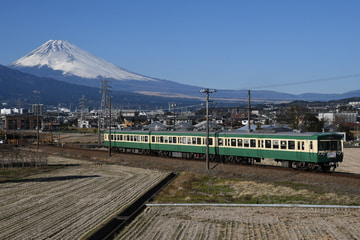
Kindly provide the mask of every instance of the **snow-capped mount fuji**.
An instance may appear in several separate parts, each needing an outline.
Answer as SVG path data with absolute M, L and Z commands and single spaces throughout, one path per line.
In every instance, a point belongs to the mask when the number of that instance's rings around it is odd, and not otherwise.
M 50 40 L 28 54 L 14 62 L 9 66 L 16 69 L 27 68 L 36 68 L 40 69 L 45 67 L 57 71 L 61 71 L 63 76 L 74 76 L 82 78 L 93 79 L 102 78 L 104 77 L 119 80 L 158 81 L 154 79 L 130 72 L 102 59 L 95 56 L 67 41 L 63 40 Z
M 132 92 L 148 95 L 179 97 L 184 98 L 198 96 L 200 87 L 191 86 L 167 80 L 148 77 L 140 74 L 133 73 L 95 56 L 67 41 L 61 40 L 50 40 L 23 57 L 12 63 L 7 67 L 40 77 L 45 77 L 75 84 L 99 88 L 100 84 L 99 81 L 105 78 L 111 82 L 110 85 L 113 91 Z

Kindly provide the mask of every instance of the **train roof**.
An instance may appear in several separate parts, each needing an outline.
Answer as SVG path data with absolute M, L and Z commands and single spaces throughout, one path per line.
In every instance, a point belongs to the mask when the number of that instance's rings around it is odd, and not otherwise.
M 276 137 L 278 138 L 282 136 L 287 138 L 291 137 L 300 138 L 304 137 L 307 138 L 325 138 L 331 136 L 344 137 L 340 134 L 336 133 L 308 132 L 286 132 L 268 133 L 254 132 L 232 131 L 218 131 L 216 132 L 209 132 L 209 136 L 232 136 L 255 137 Z M 151 133 L 155 135 L 183 135 L 192 136 L 190 135 L 196 136 L 203 135 L 207 132 L 201 131 L 159 131 L 137 130 L 113 130 L 110 132 L 115 133 L 124 133 L 143 134 L 147 134 Z M 106 130 L 105 133 L 109 133 Z

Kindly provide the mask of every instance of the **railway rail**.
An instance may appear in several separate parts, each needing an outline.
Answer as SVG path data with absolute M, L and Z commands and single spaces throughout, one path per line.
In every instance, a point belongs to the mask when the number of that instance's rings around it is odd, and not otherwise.
M 165 167 L 174 171 L 181 170 L 176 167 L 172 168 L 170 162 L 162 164 L 155 160 L 161 159 L 165 162 L 170 161 L 174 163 L 177 161 L 185 162 L 190 166 L 194 163 L 204 162 L 204 169 L 205 167 L 205 161 L 203 160 L 178 158 L 158 156 L 143 155 L 134 153 L 121 153 L 114 151 L 112 153 L 112 157 L 107 157 L 107 149 L 88 148 L 83 143 L 81 147 L 74 145 L 66 145 L 62 147 L 52 146 L 41 146 L 44 148 L 57 149 L 57 154 L 63 155 L 69 157 L 81 158 L 85 160 L 90 160 L 100 164 L 111 163 L 119 163 L 118 157 L 122 156 L 129 160 L 124 162 L 126 165 L 147 166 L 146 162 L 152 161 L 156 161 L 156 164 L 148 164 L 153 168 L 161 168 Z M 360 174 L 340 172 L 323 172 L 319 169 L 318 171 L 310 171 L 303 169 L 289 168 L 278 166 L 268 165 L 261 163 L 257 163 L 252 165 L 244 164 L 225 163 L 217 162 L 212 162 L 212 166 L 211 169 L 220 168 L 224 165 L 229 166 L 235 170 L 241 168 L 255 168 L 268 171 L 278 171 L 296 174 L 297 173 L 304 173 L 312 175 L 316 175 L 330 177 L 335 179 L 339 178 L 360 179 Z M 132 163 L 130 159 L 132 156 L 136 156 L 140 158 L 146 158 L 145 162 L 142 163 L 137 160 Z M 193 170 L 205 170 L 203 169 L 190 169 Z

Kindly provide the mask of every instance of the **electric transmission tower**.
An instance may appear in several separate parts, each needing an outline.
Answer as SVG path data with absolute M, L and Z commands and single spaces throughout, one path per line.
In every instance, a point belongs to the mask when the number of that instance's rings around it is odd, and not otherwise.
M 111 92 L 111 91 L 107 89 L 112 87 L 107 84 L 111 82 L 109 81 L 104 77 L 104 79 L 100 81 L 101 86 L 100 87 L 100 93 L 102 93 L 101 107 L 100 111 L 102 112 L 100 113 L 106 114 L 106 111 L 108 103 L 108 93 Z

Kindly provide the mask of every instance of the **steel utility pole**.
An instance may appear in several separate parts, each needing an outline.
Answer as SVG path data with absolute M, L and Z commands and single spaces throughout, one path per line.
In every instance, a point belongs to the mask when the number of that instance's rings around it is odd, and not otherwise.
M 35 105 L 37 106 L 36 109 L 37 126 L 37 149 L 39 149 L 39 104 Z
M 173 129 L 175 132 L 175 107 L 178 106 L 174 103 L 171 104 L 171 105 L 173 108 Z
M 203 89 L 199 92 L 204 93 L 208 94 L 207 95 L 206 106 L 206 169 L 209 170 L 209 93 L 213 93 L 217 91 L 214 89 L 210 89 L 206 88 L 208 89 Z
M 251 132 L 251 127 L 250 122 L 251 118 L 250 120 L 251 115 L 250 102 L 250 90 L 248 90 L 248 132 Z
M 111 97 L 109 97 L 109 147 L 108 151 L 109 149 L 108 155 L 109 153 L 109 157 L 111 157 Z

